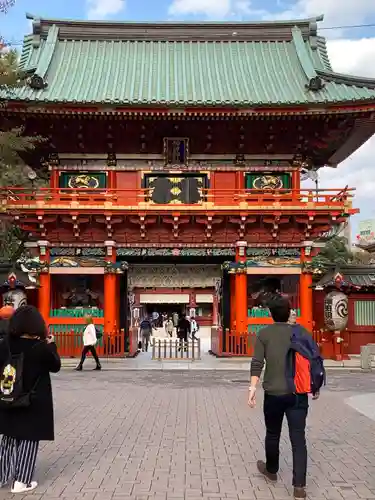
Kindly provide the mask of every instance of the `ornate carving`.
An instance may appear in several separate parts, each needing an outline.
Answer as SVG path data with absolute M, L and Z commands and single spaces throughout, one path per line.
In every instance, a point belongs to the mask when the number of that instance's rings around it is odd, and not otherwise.
M 135 288 L 162 288 L 166 287 L 171 288 L 194 288 L 215 287 L 216 282 L 221 276 L 220 266 L 216 265 L 197 265 L 193 266 L 185 265 L 163 265 L 129 265 L 128 282 L 130 287 Z
M 91 257 L 105 257 L 105 248 L 93 248 L 89 247 L 85 248 L 60 247 L 52 247 L 50 250 L 50 256 L 61 256 L 72 257 L 76 256 Z
M 192 248 L 184 247 L 182 248 L 117 248 L 117 256 L 125 257 L 132 256 L 157 256 L 168 257 L 166 256 L 182 257 L 189 256 L 187 257 L 214 256 L 235 256 L 235 248 L 198 248 L 194 247 Z
M 40 76 L 36 74 L 34 74 L 29 78 L 27 80 L 27 84 L 33 89 L 37 90 L 41 90 L 45 89 L 48 85 L 46 81 Z
M 98 178 L 92 175 L 84 174 L 79 174 L 81 175 L 71 176 L 68 181 L 68 186 L 69 188 L 80 189 L 94 189 L 98 188 L 100 184 Z
M 237 154 L 235 157 L 234 161 L 234 165 L 239 166 L 246 166 L 246 162 L 245 155 L 243 154 Z
M 187 165 L 188 163 L 189 147 L 189 140 L 186 138 L 174 137 L 176 138 L 168 138 L 168 137 L 164 139 L 164 151 L 165 165 L 180 165 L 182 164 Z
M 20 263 L 22 271 L 25 272 L 29 273 L 29 276 L 34 274 L 43 273 L 48 273 L 49 271 L 49 262 L 41 260 L 40 260 L 39 256 L 34 258 L 25 260 L 26 261 L 20 262 Z
M 120 262 L 116 262 L 106 261 L 104 265 L 104 273 L 107 274 L 121 274 L 128 269 L 128 265 L 126 261 Z
M 108 153 L 107 157 L 106 164 L 108 167 L 113 167 L 117 166 L 117 161 L 116 154 L 114 153 Z
M 49 156 L 48 162 L 50 166 L 55 167 L 59 166 L 60 165 L 60 161 L 58 153 L 54 152 L 55 153 L 51 153 Z
M 105 260 L 101 257 L 95 257 L 73 256 L 56 256 L 52 257 L 51 256 L 50 265 L 52 267 L 103 267 L 105 264 Z
M 294 259 L 300 258 L 300 250 L 297 248 L 260 248 L 248 247 L 246 250 L 246 255 L 249 256 L 263 257 L 265 258 L 269 257 L 274 258 L 278 257 L 285 258 L 296 258 Z

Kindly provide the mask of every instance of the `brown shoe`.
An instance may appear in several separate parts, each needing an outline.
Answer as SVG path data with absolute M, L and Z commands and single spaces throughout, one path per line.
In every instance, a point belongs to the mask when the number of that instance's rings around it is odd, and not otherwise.
M 294 498 L 297 499 L 304 499 L 307 497 L 306 490 L 304 487 L 294 487 Z
M 257 463 L 257 467 L 258 471 L 270 481 L 273 482 L 277 482 L 277 474 L 268 472 L 266 467 L 266 463 L 262 461 L 259 460 Z

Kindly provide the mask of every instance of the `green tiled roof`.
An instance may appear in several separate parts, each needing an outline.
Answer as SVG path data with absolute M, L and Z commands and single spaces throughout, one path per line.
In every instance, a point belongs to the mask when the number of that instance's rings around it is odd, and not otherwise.
M 33 102 L 76 103 L 112 105 L 227 106 L 277 106 L 301 104 L 313 105 L 318 104 L 375 101 L 375 80 L 351 77 L 334 73 L 330 66 L 324 38 L 317 36 L 317 22 L 321 19 L 273 23 L 254 23 L 152 24 L 63 21 L 34 19 L 33 35 L 26 36 L 21 61 L 23 69 L 33 77 L 28 85 L 16 90 L 14 99 Z

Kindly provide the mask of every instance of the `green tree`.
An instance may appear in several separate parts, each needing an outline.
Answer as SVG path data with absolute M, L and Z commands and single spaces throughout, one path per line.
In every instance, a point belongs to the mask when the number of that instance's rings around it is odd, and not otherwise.
M 24 154 L 33 150 L 43 139 L 39 136 L 25 136 L 23 127 L 15 127 L 3 115 L 0 124 L 0 187 L 32 187 L 28 174 L 33 171 L 25 163 L 23 159 Z M 11 98 L 15 88 L 25 83 L 25 78 L 19 68 L 19 60 L 18 53 L 14 50 L 6 50 L 0 43 L 0 107 L 6 107 L 7 100 Z M 4 212 L 0 215 L 0 260 L 8 260 L 15 262 L 22 254 L 24 250 L 24 245 L 28 235 L 14 225 Z M 4 14 L 15 1 L 0 0 L 0 12 Z M 34 182 L 36 186 L 46 183 L 46 179 L 37 177 Z
M 0 3 L 0 12 L 2 13 L 6 13 L 10 7 L 14 5 L 15 1 L 16 0 L 1 0 Z
M 353 254 L 349 249 L 347 243 L 347 239 L 339 236 L 335 236 L 326 242 L 325 247 L 321 250 L 317 256 L 313 257 L 312 262 L 313 268 L 320 269 L 323 273 L 333 267 L 337 265 L 345 265 L 354 263 Z

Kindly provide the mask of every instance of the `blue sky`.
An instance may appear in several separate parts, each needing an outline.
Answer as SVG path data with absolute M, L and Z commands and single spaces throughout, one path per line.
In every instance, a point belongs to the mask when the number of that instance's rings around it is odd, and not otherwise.
M 375 0 L 340 0 L 340 8 L 336 7 L 336 0 L 194 0 L 16 0 L 16 5 L 10 9 L 6 16 L 0 15 L 0 33 L 6 41 L 18 42 L 31 28 L 25 17 L 26 11 L 41 17 L 74 19 L 101 18 L 119 20 L 147 20 L 151 21 L 176 19 L 181 20 L 226 19 L 238 20 L 301 17 L 326 13 L 326 26 L 370 23 L 375 21 Z M 330 30 L 324 32 L 330 37 L 343 37 L 352 39 L 366 37 L 375 36 L 375 28 L 366 29 Z

